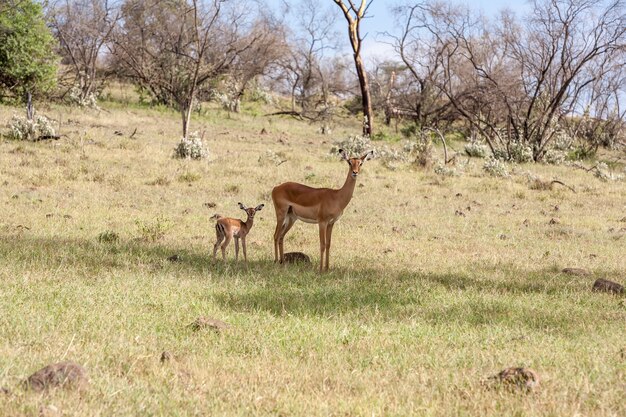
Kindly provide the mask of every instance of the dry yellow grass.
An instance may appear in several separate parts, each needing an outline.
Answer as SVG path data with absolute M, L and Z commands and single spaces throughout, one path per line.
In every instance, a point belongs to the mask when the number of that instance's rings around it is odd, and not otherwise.
M 623 397 L 626 387 L 626 305 L 623 298 L 590 292 L 594 278 L 603 277 L 624 283 L 626 268 L 626 182 L 602 182 L 585 172 L 565 167 L 525 165 L 510 179 L 494 179 L 483 174 L 480 160 L 473 160 L 464 176 L 443 178 L 430 172 L 404 168 L 392 172 L 375 160 L 365 164 L 353 199 L 334 231 L 329 274 L 317 275 L 318 227 L 298 222 L 287 237 L 285 248 L 311 254 L 314 265 L 283 268 L 273 264 L 274 213 L 269 195 L 273 186 L 288 180 L 319 186 L 341 186 L 347 172 L 345 163 L 328 154 L 333 140 L 357 131 L 357 124 L 346 123 L 330 137 L 315 133 L 316 127 L 292 120 L 228 114 L 213 110 L 194 120 L 194 128 L 204 132 L 211 154 L 209 161 L 182 161 L 171 158 L 179 136 L 179 116 L 170 112 L 111 105 L 107 113 L 55 107 L 41 111 L 62 122 L 62 140 L 36 143 L 0 142 L 0 260 L 0 385 L 13 391 L 1 397 L 0 415 L 554 415 L 616 416 L 626 414 Z M 209 260 L 215 234 L 211 214 L 244 217 L 236 203 L 265 204 L 248 239 L 249 267 Z M 65 390 L 33 395 L 17 389 L 18 382 L 45 364 L 70 359 L 85 366 L 92 382 L 83 396 Z M 510 366 L 530 366 L 543 378 L 539 390 L 526 394 L 485 388 L 482 380 Z M 547 179 L 558 178 L 576 189 L 532 190 L 523 170 Z M 194 331 L 187 326 L 201 315 L 232 324 L 226 332 Z M 592 276 L 572 276 L 559 273 L 563 267 L 586 267 Z M 269 148 L 287 161 L 277 166 L 262 159 Z M 15 109 L 0 106 L 0 124 L 4 125 Z M 160 363 L 162 351 L 172 352 L 173 360 Z M 166 260 L 177 253 L 180 262 Z

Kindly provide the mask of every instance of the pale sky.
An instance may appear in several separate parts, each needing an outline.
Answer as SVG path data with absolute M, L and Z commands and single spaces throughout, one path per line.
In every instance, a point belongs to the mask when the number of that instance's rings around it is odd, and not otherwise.
M 370 61 L 375 58 L 382 58 L 391 56 L 391 46 L 379 41 L 383 39 L 379 33 L 387 31 L 393 33 L 395 22 L 390 10 L 394 6 L 407 3 L 413 0 L 371 0 L 368 12 L 370 17 L 361 23 L 361 34 L 366 35 L 363 45 L 363 55 L 366 61 Z M 452 0 L 453 3 L 468 5 L 470 9 L 481 12 L 488 17 L 496 15 L 500 10 L 507 8 L 518 14 L 523 13 L 529 9 L 528 2 L 524 0 L 512 1 L 508 0 Z M 345 19 L 341 15 L 338 21 L 338 30 L 341 36 L 345 36 L 345 47 L 348 52 L 349 43 Z M 271 7 L 276 8 L 283 3 L 294 5 L 298 4 L 298 0 L 265 0 Z M 326 7 L 330 4 L 337 9 L 337 13 L 342 13 L 332 0 L 317 0 L 321 7 Z M 355 3 L 360 3 L 360 0 L 355 0 Z

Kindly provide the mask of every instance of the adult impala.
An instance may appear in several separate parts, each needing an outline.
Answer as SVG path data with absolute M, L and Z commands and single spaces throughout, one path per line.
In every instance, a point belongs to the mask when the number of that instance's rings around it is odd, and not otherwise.
M 372 156 L 373 151 L 369 151 L 359 158 L 349 158 L 343 149 L 338 151 L 341 157 L 349 164 L 350 168 L 345 183 L 340 189 L 314 188 L 294 182 L 289 182 L 276 186 L 272 191 L 272 196 L 277 218 L 277 223 L 274 238 L 275 262 L 284 263 L 284 236 L 292 227 L 296 220 L 301 220 L 308 223 L 315 223 L 319 224 L 320 248 L 320 272 L 329 269 L 329 255 L 333 226 L 340 217 L 351 199 L 362 164 Z

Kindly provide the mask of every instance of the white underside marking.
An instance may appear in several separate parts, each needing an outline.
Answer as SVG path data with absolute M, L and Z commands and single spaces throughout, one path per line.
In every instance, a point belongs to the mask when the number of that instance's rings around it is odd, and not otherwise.
M 319 222 L 315 219 L 311 219 L 305 218 L 295 215 L 294 217 L 298 218 L 297 219 L 302 221 L 306 223 L 309 223 L 314 224 Z

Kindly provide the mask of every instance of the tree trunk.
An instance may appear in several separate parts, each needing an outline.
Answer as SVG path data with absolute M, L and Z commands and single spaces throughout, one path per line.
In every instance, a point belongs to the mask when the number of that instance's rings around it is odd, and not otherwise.
M 371 136 L 373 129 L 373 112 L 368 78 L 360 54 L 354 54 L 354 59 L 360 86 L 362 97 L 362 103 L 364 115 L 363 134 L 367 136 Z
M 26 94 L 26 106 L 27 120 L 32 121 L 34 117 L 34 110 L 32 100 L 32 95 L 30 91 L 29 90 Z
M 182 118 L 182 122 L 183 138 L 187 138 L 188 137 L 192 108 L 192 103 L 183 103 L 180 108 Z

